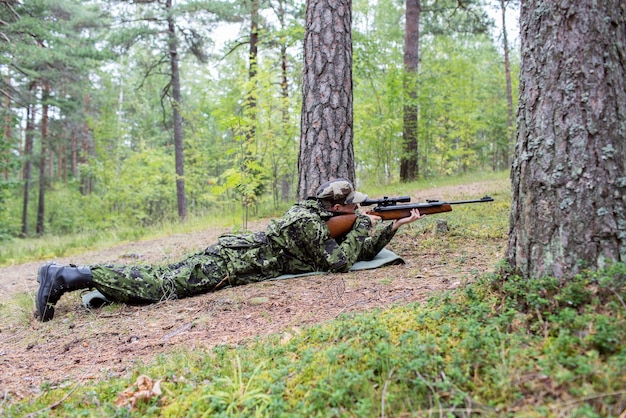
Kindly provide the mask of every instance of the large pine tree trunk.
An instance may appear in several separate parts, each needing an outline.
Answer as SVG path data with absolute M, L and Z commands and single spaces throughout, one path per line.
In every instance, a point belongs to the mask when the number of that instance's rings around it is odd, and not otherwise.
M 521 3 L 521 64 L 517 146 L 512 175 L 512 200 L 510 233 L 507 254 L 508 262 L 527 278 L 546 276 L 567 277 L 586 267 L 599 268 L 611 261 L 626 262 L 626 6 L 623 0 L 566 0 L 558 2 L 546 2 L 542 0 L 526 0 Z
M 306 28 L 304 44 L 303 99 L 301 118 L 301 134 L 299 156 L 299 171 L 298 198 L 303 199 L 311 195 L 320 184 L 328 179 L 342 177 L 354 181 L 355 173 L 353 143 L 352 41 L 351 34 L 351 0 L 307 0 Z

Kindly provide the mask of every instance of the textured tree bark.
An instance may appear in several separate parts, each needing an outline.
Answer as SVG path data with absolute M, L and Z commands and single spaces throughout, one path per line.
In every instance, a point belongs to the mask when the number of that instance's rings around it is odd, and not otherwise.
M 5 117 L 3 123 L 3 136 L 6 140 L 8 142 L 12 141 L 12 125 L 11 121 L 12 119 L 11 112 L 6 112 Z M 8 183 L 10 170 L 8 169 L 9 155 L 3 151 L 2 159 L 3 157 L 4 162 L 3 166 L 5 167 L 4 174 L 4 179 Z M 9 95 L 5 95 L 4 102 L 4 109 L 11 109 L 11 99 Z M 6 78 L 6 86 L 11 86 L 11 78 L 10 71 Z
M 250 0 L 250 30 L 249 53 L 249 77 L 251 88 L 247 94 L 246 103 L 246 112 L 252 120 L 245 132 L 246 139 L 252 142 L 256 134 L 256 111 L 257 99 L 256 85 L 258 46 L 259 36 L 258 21 L 259 23 L 259 0 Z M 246 160 L 250 158 L 247 154 L 246 156 Z
M 550 276 L 567 278 L 585 268 L 600 268 L 612 261 L 626 262 L 626 6 L 623 0 L 562 0 L 558 2 L 545 2 L 541 0 L 524 0 L 521 9 L 521 48 L 520 99 L 516 150 L 512 173 L 512 202 L 507 261 L 527 278 Z
M 505 77 L 506 83 L 507 113 L 507 127 L 509 136 L 508 145 L 504 148 L 502 153 L 495 153 L 496 159 L 494 162 L 494 169 L 498 170 L 506 167 L 510 167 L 510 156 L 512 153 L 512 148 L 515 142 L 514 121 L 513 114 L 514 110 L 513 106 L 512 83 L 510 57 L 509 53 L 510 49 L 508 38 L 506 22 L 506 14 L 507 6 L 513 3 L 511 0 L 500 0 L 503 45 Z
M 175 160 L 176 182 L 178 215 L 180 220 L 185 220 L 187 216 L 187 205 L 185 188 L 184 167 L 184 155 L 182 117 L 180 109 L 182 100 L 181 98 L 178 47 L 177 36 L 175 32 L 175 26 L 173 17 L 171 16 L 172 0 L 166 0 L 166 7 L 168 14 L 168 27 L 169 47 L 171 74 L 172 102 L 174 137 Z
M 29 226 L 28 209 L 30 201 L 30 197 L 32 176 L 32 164 L 34 140 L 35 122 L 35 104 L 29 103 L 26 108 L 27 114 L 26 119 L 27 119 L 25 131 L 24 159 L 23 176 L 24 183 L 23 198 L 22 221 L 22 228 L 21 232 L 23 237 L 27 236 L 29 232 Z M 37 82 L 34 81 L 29 84 L 29 91 L 33 96 L 37 86 Z
M 406 76 L 404 84 L 405 98 L 403 113 L 403 153 L 401 158 L 400 173 L 400 179 L 403 181 L 411 181 L 417 179 L 419 173 L 418 158 L 419 160 L 418 147 L 418 118 L 419 110 L 417 102 L 418 94 L 418 86 L 417 81 L 419 61 L 419 24 L 421 12 L 421 7 L 420 0 L 406 0 L 406 8 L 404 54 L 404 67 L 406 72 Z
M 299 173 L 298 198 L 303 199 L 314 194 L 317 187 L 326 180 L 341 177 L 354 181 L 355 176 L 353 142 L 352 42 L 351 33 L 351 0 L 307 0 L 305 41 L 304 39 L 303 99 L 301 117 L 301 133 L 298 166 Z
M 49 106 L 48 102 L 50 94 L 50 85 L 48 79 L 41 82 L 42 89 L 40 130 L 41 138 L 40 160 L 39 171 L 39 190 L 37 216 L 36 231 L 39 236 L 43 236 L 45 229 L 45 203 L 46 181 L 46 160 L 48 149 L 48 144 L 49 138 L 48 134 L 49 116 L 48 114 Z

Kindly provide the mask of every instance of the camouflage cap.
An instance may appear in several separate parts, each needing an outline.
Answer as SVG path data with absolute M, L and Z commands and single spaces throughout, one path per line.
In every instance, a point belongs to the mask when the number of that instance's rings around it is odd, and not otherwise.
M 317 189 L 316 198 L 334 201 L 342 201 L 347 204 L 357 204 L 366 200 L 368 196 L 355 190 L 352 184 L 347 179 L 339 178 L 334 180 L 328 181 L 323 184 Z

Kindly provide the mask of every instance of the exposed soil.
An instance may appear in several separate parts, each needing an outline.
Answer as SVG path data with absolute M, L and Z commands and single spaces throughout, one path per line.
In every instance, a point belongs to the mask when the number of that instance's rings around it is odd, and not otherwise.
M 288 337 L 305 327 L 334 318 L 343 313 L 363 311 L 411 302 L 422 302 L 435 292 L 461 286 L 477 276 L 494 269 L 496 262 L 502 258 L 505 245 L 505 237 L 489 240 L 478 245 L 450 246 L 444 233 L 435 246 L 421 247 L 420 233 L 416 233 L 414 224 L 403 228 L 388 248 L 402 256 L 407 264 L 349 273 L 320 275 L 265 282 L 232 288 L 190 298 L 143 306 L 114 305 L 90 311 L 82 306 L 79 291 L 64 295 L 58 303 L 54 320 L 43 324 L 34 318 L 34 295 L 37 289 L 36 274 L 41 263 L 28 263 L 0 268 L 0 304 L 23 292 L 31 296 L 32 305 L 20 320 L 0 321 L 0 396 L 7 402 L 39 394 L 43 384 L 53 387 L 93 381 L 127 374 L 137 362 L 148 363 L 159 354 L 175 350 L 205 349 L 224 344 L 237 345 L 271 334 L 279 334 Z M 131 263 L 137 259 L 155 263 L 172 261 L 203 248 L 214 242 L 227 229 L 213 229 L 192 233 L 141 241 L 55 260 L 61 263 L 86 264 L 105 263 Z M 503 190 L 505 181 L 493 181 L 412 193 L 415 199 L 467 196 L 479 197 L 486 193 Z M 253 230 L 262 230 L 267 221 L 258 221 L 248 227 Z

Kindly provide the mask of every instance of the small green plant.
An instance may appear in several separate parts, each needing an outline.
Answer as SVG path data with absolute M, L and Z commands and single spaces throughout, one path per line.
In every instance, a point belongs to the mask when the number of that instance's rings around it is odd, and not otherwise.
M 43 238 L 27 238 L 5 242 L 0 242 L 0 266 L 21 263 L 36 260 L 46 260 L 76 254 L 90 250 L 110 247 L 121 242 L 134 241 L 144 238 L 184 233 L 210 227 L 214 227 L 226 224 L 228 220 L 222 217 L 208 216 L 196 217 L 190 215 L 185 223 L 174 221 L 161 223 L 152 227 L 124 226 L 106 228 L 95 231 L 88 231 L 65 235 L 47 235 Z
M 34 311 L 34 304 L 33 295 L 25 293 L 20 293 L 10 299 L 0 303 L 0 317 L 3 318 L 1 327 L 5 329 L 8 328 L 10 329 L 16 326 L 23 326 L 29 323 Z
M 47 386 L 41 397 L 0 403 L 0 416 L 24 416 L 46 410 L 63 398 L 63 402 L 49 414 L 60 416 L 258 416 L 542 416 L 619 417 L 626 403 L 626 264 L 615 264 L 598 271 L 587 271 L 566 280 L 547 278 L 527 280 L 511 273 L 503 264 L 496 273 L 474 279 L 452 291 L 433 294 L 429 301 L 366 312 L 346 314 L 328 322 L 234 346 L 226 345 L 206 350 L 159 355 L 154 363 L 136 365 L 126 373 L 148 375 L 163 381 L 164 397 L 133 410 L 116 409 L 114 402 L 118 393 L 128 386 L 128 376 L 102 379 L 71 389 Z M 466 237 L 453 231 L 442 239 L 422 228 L 420 223 L 393 242 L 405 251 L 437 249 L 448 263 L 460 262 L 452 251 L 475 244 L 491 252 L 498 242 L 478 233 Z M 459 231 L 478 220 L 478 214 L 470 214 L 458 224 Z M 16 308 L 8 301 L 0 307 L 2 318 Z M 32 296 L 24 295 L 24 308 L 32 309 Z M 214 321 L 216 317 L 200 317 L 197 324 Z M 382 276 L 380 284 L 395 278 Z M 4 325 L 1 336 L 10 333 Z M 242 303 L 237 298 L 228 305 Z M 26 318 L 17 313 L 18 322 Z
M 216 379 L 215 383 L 208 388 L 210 392 L 207 397 L 210 402 L 210 409 L 203 416 L 207 417 L 216 412 L 223 412 L 230 416 L 236 415 L 249 415 L 253 410 L 255 415 L 262 413 L 271 400 L 270 396 L 264 393 L 263 387 L 257 387 L 255 384 L 255 379 L 264 365 L 263 363 L 259 363 L 246 382 L 241 364 L 240 356 L 236 356 L 232 361 L 232 377 L 224 377 Z

